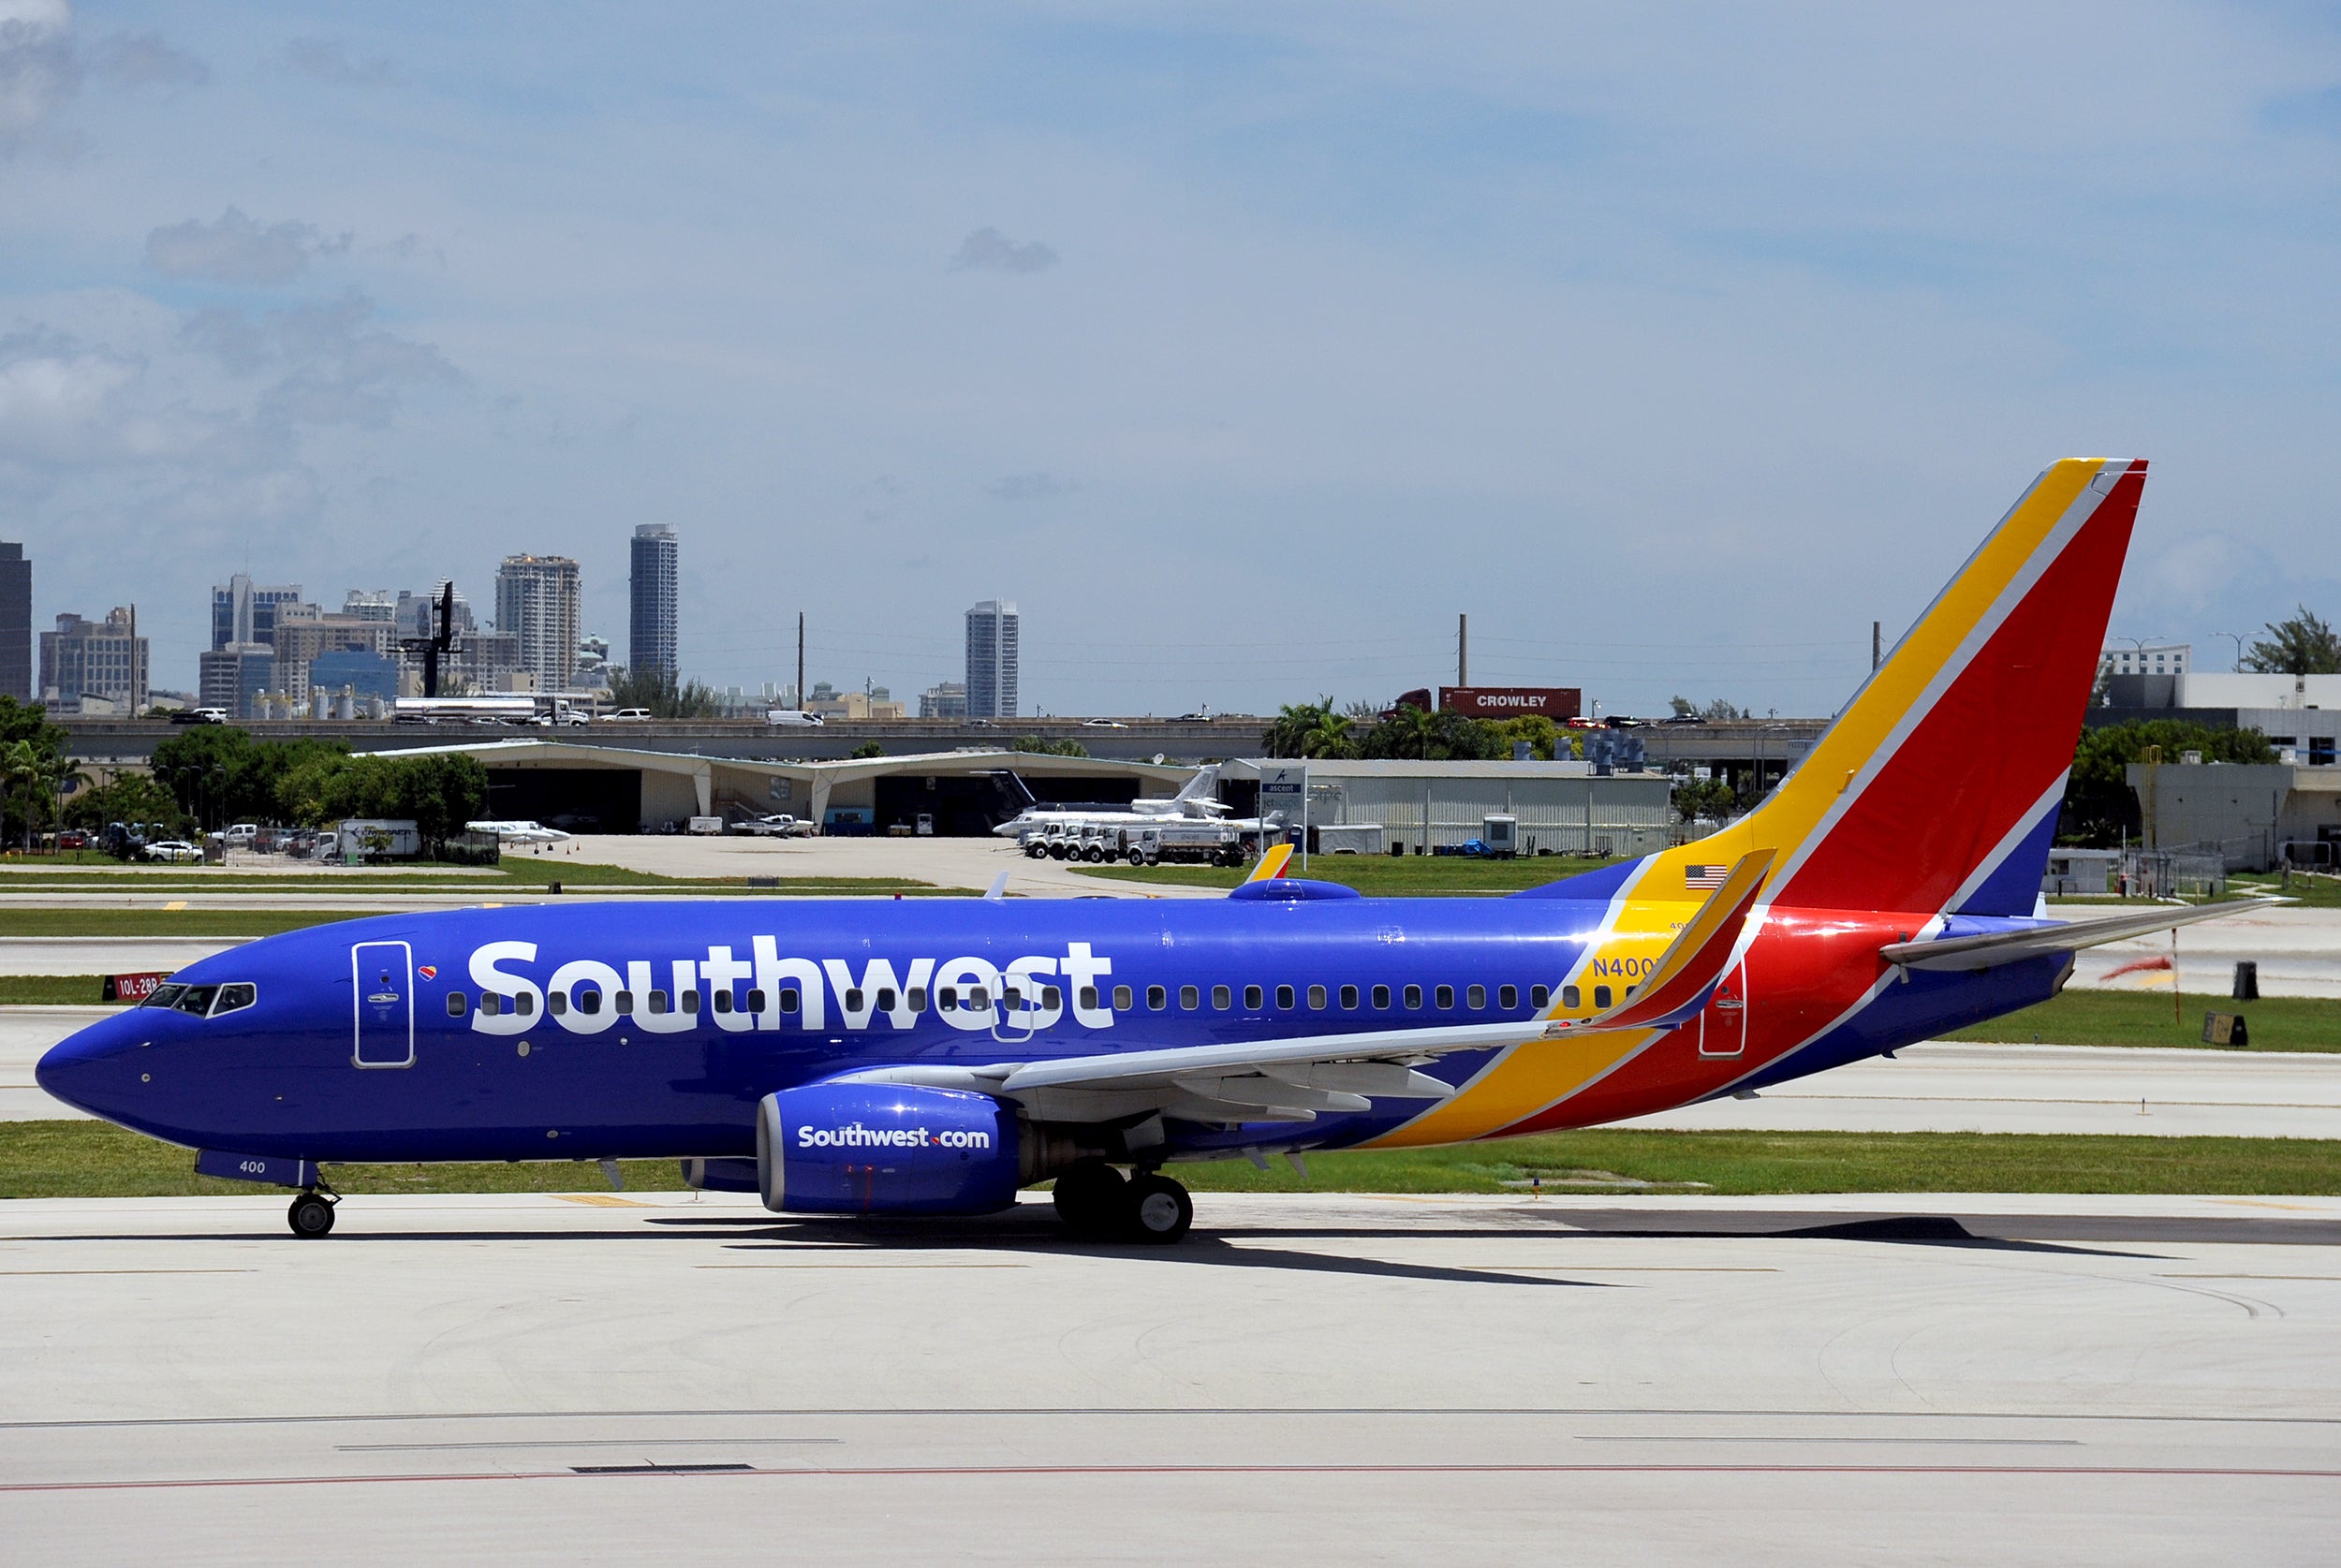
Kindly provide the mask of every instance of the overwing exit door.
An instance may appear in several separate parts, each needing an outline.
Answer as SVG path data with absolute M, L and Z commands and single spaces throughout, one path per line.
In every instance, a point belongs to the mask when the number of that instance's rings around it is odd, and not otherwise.
M 1745 1046 L 1747 997 L 1745 960 L 1732 966 L 1699 1017 L 1699 1055 L 1713 1058 L 1734 1058 L 1742 1055 Z
M 405 942 L 373 942 L 354 945 L 351 952 L 354 1018 L 354 1063 L 361 1068 L 409 1067 L 414 1060 L 414 1022 L 411 946 Z

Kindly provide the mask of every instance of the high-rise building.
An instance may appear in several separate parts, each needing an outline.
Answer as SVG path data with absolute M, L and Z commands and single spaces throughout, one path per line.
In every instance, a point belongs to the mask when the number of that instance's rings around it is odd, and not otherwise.
M 297 707 L 308 705 L 313 683 L 312 666 L 321 655 L 342 652 L 358 652 L 395 660 L 397 650 L 396 628 L 391 619 L 345 615 L 286 615 L 276 626 L 272 679 L 275 693 Z
M 518 636 L 519 668 L 534 676 L 537 691 L 564 691 L 572 686 L 580 625 L 581 578 L 577 561 L 567 557 L 523 554 L 504 557 L 497 578 L 495 629 Z
M 1002 599 L 979 602 L 966 612 L 965 673 L 967 713 L 971 717 L 998 718 L 1015 717 L 1018 711 L 1019 616 L 1015 604 Z
M 0 543 L 0 695 L 29 701 L 33 694 L 32 565 L 20 543 Z
M 207 651 L 199 655 L 199 705 L 219 709 L 235 721 L 258 718 L 259 695 L 271 688 L 273 677 L 273 651 L 268 644 L 230 644 L 226 648 Z
M 636 673 L 655 672 L 672 676 L 678 672 L 678 540 L 673 527 L 664 524 L 637 525 L 631 543 L 629 668 Z
M 234 644 L 261 644 L 272 646 L 275 622 L 281 606 L 302 602 L 302 588 L 298 585 L 257 585 L 247 573 L 236 573 L 227 585 L 213 588 L 211 648 L 221 651 Z
M 919 718 L 926 720 L 963 719 L 968 715 L 967 687 L 962 682 L 944 681 L 927 689 L 920 697 Z
M 134 714 L 145 706 L 148 693 L 148 639 L 137 634 L 135 607 L 115 607 L 102 622 L 91 622 L 77 614 L 59 614 L 55 631 L 43 633 L 39 637 L 41 699 L 64 711 L 87 711 L 91 698 L 102 708 Z
M 346 619 L 367 621 L 396 622 L 398 597 L 386 589 L 368 592 L 353 588 L 346 591 L 340 615 Z

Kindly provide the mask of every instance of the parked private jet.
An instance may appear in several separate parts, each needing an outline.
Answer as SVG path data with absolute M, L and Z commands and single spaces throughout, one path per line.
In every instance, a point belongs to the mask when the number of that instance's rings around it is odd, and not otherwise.
M 1759 809 L 1710 838 L 1503 898 L 1366 899 L 1343 887 L 1272 876 L 1248 882 L 1225 901 L 627 901 L 391 915 L 270 937 L 207 959 L 43 1057 L 37 1081 L 72 1106 L 195 1151 L 198 1170 L 297 1189 L 288 1222 L 303 1237 L 333 1228 L 332 1165 L 369 1162 L 677 1158 L 694 1185 L 756 1192 L 772 1210 L 802 1214 L 965 1214 L 1007 1207 L 1022 1187 L 1053 1179 L 1055 1208 L 1077 1232 L 1172 1241 L 1192 1221 L 1178 1163 L 1319 1150 L 1449 1144 L 1597 1124 L 1796 1078 L 2045 1001 L 2062 988 L 2080 948 L 2248 906 L 2158 908 L 2066 925 L 2035 915 L 2037 894 L 2146 472 L 2144 462 L 2071 459 L 2053 465 L 2019 499 L 1797 767 Z

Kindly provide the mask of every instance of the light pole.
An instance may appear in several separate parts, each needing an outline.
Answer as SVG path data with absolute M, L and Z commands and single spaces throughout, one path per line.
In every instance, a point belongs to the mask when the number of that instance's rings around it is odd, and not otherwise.
M 2234 671 L 2241 672 L 2241 662 L 2243 655 L 2245 634 L 2221 631 L 2212 634 L 2229 637 L 2233 640 L 2236 646 L 2235 659 L 2232 667 Z

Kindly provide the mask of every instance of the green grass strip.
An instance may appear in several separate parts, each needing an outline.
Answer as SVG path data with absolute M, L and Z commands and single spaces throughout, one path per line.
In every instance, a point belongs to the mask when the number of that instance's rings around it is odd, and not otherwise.
M 43 1006 L 103 1004 L 103 976 L 96 975 L 0 975 L 0 1005 L 27 1005 Z
M 54 907 L 0 907 L 0 937 L 80 937 L 86 936 L 175 937 L 262 936 L 361 917 L 371 912 L 361 910 L 311 910 L 221 909 L 172 911 L 154 908 Z
M 2172 994 L 2070 989 L 2047 1003 L 1945 1035 L 1956 1040 L 2125 1047 L 2202 1047 L 2201 1031 L 2205 1012 L 2241 1013 L 2246 1018 L 2250 1051 L 2341 1052 L 2341 999 L 2271 997 L 2242 1004 L 2220 996 L 2184 995 L 2174 1006 Z
M 1198 1191 L 1524 1194 L 1518 1183 L 1541 1178 L 1548 1192 L 1628 1196 L 1647 1191 L 1762 1195 L 1880 1192 L 2296 1195 L 2341 1194 L 2341 1143 L 2330 1140 L 1960 1134 L 1706 1133 L 1595 1130 L 1445 1149 L 1308 1154 L 1305 1180 L 1280 1160 L 1263 1173 L 1243 1160 L 1175 1166 L 1172 1173 Z M 192 1153 L 96 1121 L 0 1122 L 0 1197 L 250 1194 L 269 1189 L 195 1177 Z M 518 1165 L 352 1165 L 329 1170 L 333 1185 L 348 1194 L 593 1191 L 604 1185 L 596 1166 L 564 1162 Z M 642 1191 L 681 1190 L 673 1162 L 625 1162 L 626 1186 Z

